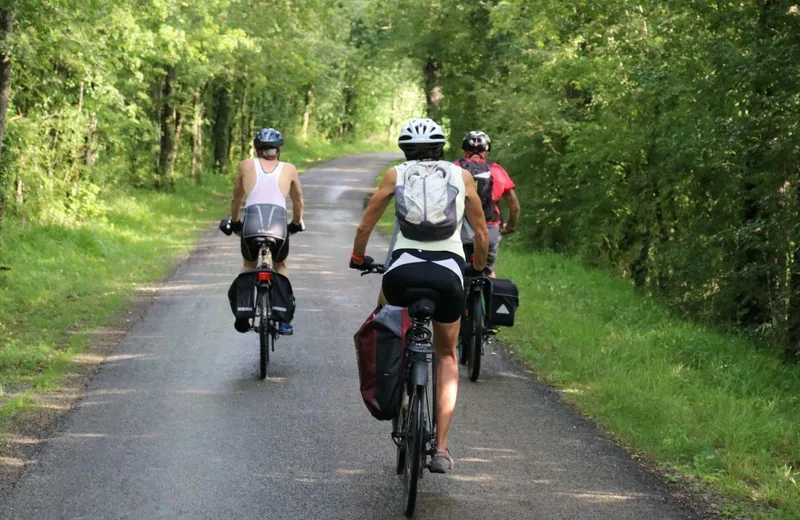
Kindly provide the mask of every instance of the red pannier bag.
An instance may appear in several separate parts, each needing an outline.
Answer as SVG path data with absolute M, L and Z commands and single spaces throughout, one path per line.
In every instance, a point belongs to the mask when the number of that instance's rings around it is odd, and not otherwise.
M 360 382 L 360 390 L 364 403 L 374 418 L 381 420 L 392 420 L 398 405 L 403 376 L 404 358 L 406 343 L 406 335 L 412 324 L 406 308 L 382 304 L 375 309 L 355 334 L 354 339 Z

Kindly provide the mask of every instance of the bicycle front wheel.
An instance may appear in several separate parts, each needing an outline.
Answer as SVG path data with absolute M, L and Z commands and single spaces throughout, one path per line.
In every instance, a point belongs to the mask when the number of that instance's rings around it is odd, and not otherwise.
M 269 362 L 269 355 L 270 343 L 272 335 L 269 330 L 269 297 L 265 288 L 260 292 L 259 299 L 259 326 L 260 356 L 260 379 L 264 380 L 267 376 L 267 369 Z
M 425 419 L 424 414 L 424 397 L 425 387 L 418 386 L 414 390 L 410 404 L 407 434 L 404 439 L 406 443 L 404 482 L 404 512 L 407 517 L 413 516 L 416 503 L 418 483 L 421 477 L 423 454 L 425 445 L 424 432 Z
M 468 374 L 470 381 L 476 382 L 480 373 L 484 332 L 484 312 L 482 302 L 482 296 L 480 292 L 476 292 L 471 297 L 469 310 L 470 316 L 469 325 L 470 333 L 469 331 L 470 340 L 467 346 L 468 351 L 467 358 Z
M 464 313 L 461 321 L 458 342 L 457 349 L 458 359 L 460 364 L 463 365 L 467 364 L 469 353 L 469 346 L 471 342 L 471 321 L 468 307 L 468 312 Z

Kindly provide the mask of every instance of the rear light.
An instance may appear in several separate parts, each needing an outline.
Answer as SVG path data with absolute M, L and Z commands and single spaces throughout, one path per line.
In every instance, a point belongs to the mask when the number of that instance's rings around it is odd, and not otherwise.
M 261 271 L 257 273 L 257 277 L 258 281 L 271 281 L 272 275 L 272 273 L 267 271 Z

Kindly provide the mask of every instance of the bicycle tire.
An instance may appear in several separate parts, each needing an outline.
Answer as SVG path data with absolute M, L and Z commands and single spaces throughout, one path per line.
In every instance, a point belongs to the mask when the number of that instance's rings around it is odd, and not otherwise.
M 403 383 L 400 397 L 401 401 L 399 404 L 392 423 L 393 431 L 402 434 L 406 433 L 407 427 L 407 409 L 404 410 L 402 406 L 402 398 L 409 393 L 406 390 L 407 385 Z M 397 443 L 396 450 L 396 475 L 402 475 L 405 468 L 407 449 L 405 442 L 405 438 L 402 438 L 400 442 Z
M 424 396 L 425 388 L 420 385 L 415 388 L 410 404 L 410 416 L 408 422 L 408 433 L 405 439 L 407 443 L 404 477 L 404 513 L 407 518 L 413 516 L 416 503 L 418 484 L 421 477 L 423 453 L 425 444 L 424 433 Z
M 470 333 L 471 335 L 471 321 L 469 312 L 465 312 L 462 317 L 460 328 L 457 348 L 458 350 L 458 360 L 461 365 L 466 365 L 468 361 L 469 351 L 469 347 L 471 340 Z
M 484 323 L 484 313 L 482 303 L 482 295 L 479 291 L 472 295 L 470 302 L 470 342 L 467 346 L 468 351 L 467 362 L 469 380 L 473 382 L 478 380 L 480 373 L 482 354 L 482 347 L 484 332 L 483 321 Z
M 260 290 L 259 303 L 259 331 L 260 353 L 260 379 L 264 380 L 267 376 L 267 370 L 269 362 L 269 352 L 271 335 L 269 329 L 269 301 L 267 289 Z

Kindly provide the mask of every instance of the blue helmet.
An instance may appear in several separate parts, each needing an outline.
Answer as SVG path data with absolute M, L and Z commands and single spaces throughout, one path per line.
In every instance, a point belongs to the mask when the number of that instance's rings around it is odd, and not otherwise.
M 284 142 L 282 135 L 279 131 L 273 128 L 264 128 L 256 133 L 254 140 L 254 148 L 258 150 L 268 148 L 280 148 Z

